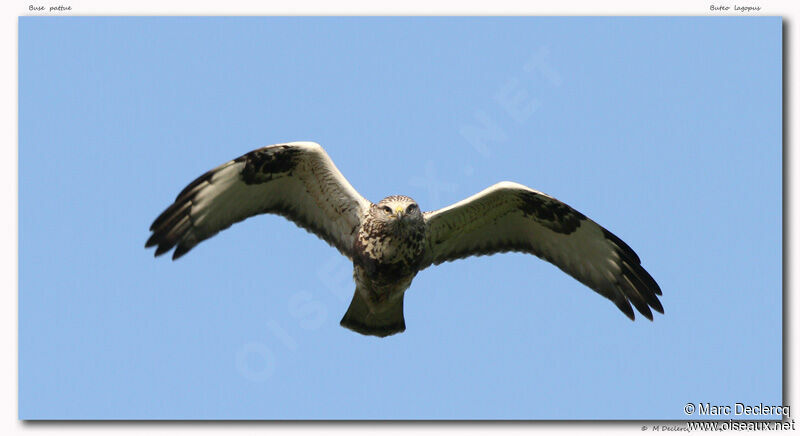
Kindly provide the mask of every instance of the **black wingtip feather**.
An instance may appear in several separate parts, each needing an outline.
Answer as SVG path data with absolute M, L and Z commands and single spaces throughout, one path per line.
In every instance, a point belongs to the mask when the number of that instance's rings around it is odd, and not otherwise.
M 158 246 L 155 252 L 156 257 L 161 255 L 169 251 L 172 247 L 172 245 L 167 244 L 163 244 Z
M 657 297 L 662 294 L 660 287 L 653 278 L 641 265 L 640 259 L 630 246 L 608 230 L 603 229 L 604 237 L 618 248 L 616 252 L 620 258 L 619 265 L 621 269 L 622 279 L 617 283 L 619 291 L 625 300 L 629 300 L 643 316 L 652 321 L 653 317 L 651 308 L 663 314 L 663 307 Z M 633 319 L 627 311 L 623 309 L 623 312 Z
M 606 238 L 615 244 L 619 248 L 622 255 L 630 258 L 637 264 L 641 264 L 640 260 L 638 256 L 628 244 L 623 241 L 618 237 L 606 229 L 602 228 L 603 233 Z
M 653 315 L 648 305 L 643 303 L 641 304 L 633 303 L 635 304 L 638 311 L 648 319 L 653 322 Z
M 622 261 L 620 265 L 622 269 L 622 276 L 619 283 L 618 290 L 628 298 L 636 306 L 637 310 L 650 320 L 654 320 L 650 307 L 662 313 L 663 309 L 652 288 L 647 286 L 641 279 L 635 268 L 630 266 L 626 261 Z
M 650 305 L 653 309 L 662 314 L 664 314 L 664 310 L 659 300 L 655 299 L 655 301 L 651 302 L 650 301 Z
M 181 257 L 188 252 L 191 248 L 183 245 L 178 245 L 173 254 L 172 259 L 173 261 L 176 260 Z
M 190 213 L 192 205 L 192 198 L 181 198 L 179 195 L 178 202 L 172 204 L 154 220 L 150 228 L 152 234 L 145 244 L 145 248 L 157 246 L 155 257 L 159 256 L 170 250 L 182 241 L 182 238 L 190 231 L 192 224 Z M 186 248 L 178 257 L 188 251 Z
M 613 301 L 618 308 L 631 320 L 635 320 L 635 314 L 628 300 L 624 298 L 619 298 Z

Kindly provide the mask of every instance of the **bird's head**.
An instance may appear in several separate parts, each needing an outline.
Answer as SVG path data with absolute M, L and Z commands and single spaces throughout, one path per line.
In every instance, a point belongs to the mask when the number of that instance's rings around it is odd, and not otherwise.
M 384 198 L 374 206 L 374 217 L 388 225 L 395 230 L 399 230 L 404 228 L 413 227 L 420 224 L 424 224 L 424 220 L 418 204 L 414 200 L 409 197 L 396 195 Z

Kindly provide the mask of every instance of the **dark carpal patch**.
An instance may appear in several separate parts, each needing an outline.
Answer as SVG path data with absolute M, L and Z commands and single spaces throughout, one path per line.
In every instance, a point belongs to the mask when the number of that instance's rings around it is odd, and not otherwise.
M 299 148 L 287 146 L 273 146 L 254 150 L 238 159 L 244 160 L 246 165 L 242 172 L 242 179 L 247 185 L 267 182 L 271 180 L 277 175 L 289 173 L 294 169 L 297 163 L 297 157 L 300 152 Z
M 522 201 L 520 208 L 525 216 L 533 218 L 546 227 L 558 233 L 565 234 L 571 234 L 581 225 L 581 221 L 585 219 L 584 215 L 565 204 L 531 192 L 520 192 L 519 197 Z

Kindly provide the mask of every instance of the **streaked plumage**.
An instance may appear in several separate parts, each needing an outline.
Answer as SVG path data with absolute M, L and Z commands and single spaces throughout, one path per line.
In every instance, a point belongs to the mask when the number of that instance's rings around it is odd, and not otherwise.
M 263 213 L 279 214 L 320 237 L 353 261 L 356 292 L 341 324 L 362 334 L 385 336 L 404 331 L 403 296 L 418 272 L 430 266 L 465 257 L 515 251 L 530 253 L 546 260 L 615 303 L 629 318 L 635 319 L 631 303 L 646 317 L 652 320 L 651 308 L 663 314 L 663 308 L 657 297 L 662 292 L 654 279 L 641 267 L 639 258 L 627 244 L 608 231 L 569 206 L 549 196 L 516 183 L 501 182 L 451 206 L 424 214 L 413 199 L 403 196 L 390 196 L 374 204 L 363 198 L 346 180 L 320 146 L 310 142 L 296 142 L 260 148 L 207 172 L 185 188 L 171 205 L 153 223 L 146 247 L 156 246 L 156 257 L 174 248 L 173 260 L 183 256 L 200 242 L 239 221 Z

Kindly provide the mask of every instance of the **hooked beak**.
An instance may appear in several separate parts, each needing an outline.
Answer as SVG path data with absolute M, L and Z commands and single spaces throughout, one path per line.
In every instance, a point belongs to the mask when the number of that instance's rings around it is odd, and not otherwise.
M 402 207 L 397 207 L 395 210 L 394 216 L 398 219 L 402 219 L 402 218 L 404 214 L 404 209 L 403 211 Z

